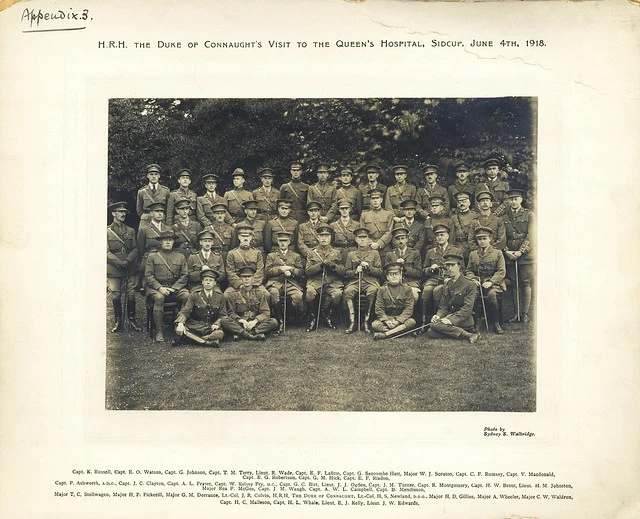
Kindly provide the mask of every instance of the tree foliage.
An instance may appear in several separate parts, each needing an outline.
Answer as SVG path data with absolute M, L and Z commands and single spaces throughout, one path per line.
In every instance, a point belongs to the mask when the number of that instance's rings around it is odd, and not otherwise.
M 409 181 L 420 184 L 424 181 L 419 166 L 427 162 L 440 164 L 440 182 L 447 186 L 455 180 L 454 165 L 462 160 L 470 165 L 474 176 L 482 174 L 482 162 L 489 156 L 500 158 L 512 186 L 525 189 L 532 195 L 535 181 L 536 105 L 535 98 L 437 99 L 390 98 L 340 99 L 111 99 L 109 106 L 109 198 L 133 199 L 138 188 L 146 182 L 144 167 L 150 163 L 159 163 L 163 170 L 162 183 L 175 190 L 177 171 L 186 167 L 194 173 L 193 190 L 204 191 L 198 178 L 207 173 L 217 173 L 221 178 L 220 192 L 231 187 L 231 171 L 240 166 L 247 172 L 247 187 L 254 188 L 260 184 L 255 171 L 264 166 L 274 167 L 277 185 L 288 179 L 288 163 L 296 158 L 304 161 L 306 181 L 316 181 L 311 169 L 320 160 L 327 160 L 334 166 L 350 164 L 361 174 L 364 164 L 375 163 L 385 168 L 381 180 L 387 184 L 394 183 L 388 167 L 402 162 L 410 167 Z

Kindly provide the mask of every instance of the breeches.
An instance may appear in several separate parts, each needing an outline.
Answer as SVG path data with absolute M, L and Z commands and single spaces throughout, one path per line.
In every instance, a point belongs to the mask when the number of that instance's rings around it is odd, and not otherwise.
M 107 290 L 111 295 L 113 300 L 120 299 L 122 294 L 122 290 L 126 290 L 127 299 L 133 299 L 135 296 L 135 277 L 129 276 L 130 277 L 114 278 L 107 278 Z

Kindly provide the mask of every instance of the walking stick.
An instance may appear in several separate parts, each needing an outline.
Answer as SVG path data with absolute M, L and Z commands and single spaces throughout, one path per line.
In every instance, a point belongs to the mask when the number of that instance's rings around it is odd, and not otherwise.
M 358 332 L 362 331 L 361 330 L 361 288 L 362 276 L 362 272 L 361 270 L 358 274 L 358 327 Z
M 122 331 L 129 331 L 130 329 L 128 317 L 128 294 L 129 274 L 127 271 L 125 274 L 124 281 L 121 286 L 121 306 L 122 316 L 121 320 L 122 324 Z
M 518 264 L 518 260 L 516 257 L 515 262 L 516 284 L 516 292 L 517 314 L 517 321 L 519 322 L 521 321 L 520 306 L 520 301 L 519 280 Z
M 286 333 L 286 329 L 287 307 L 287 278 L 285 275 L 284 282 L 284 299 L 283 320 L 283 334 Z
M 416 328 L 413 328 L 402 333 L 394 336 L 391 338 L 395 339 L 411 333 L 414 333 L 427 328 L 431 326 L 431 323 L 428 323 Z
M 321 308 L 323 292 L 325 277 L 325 268 L 323 265 L 321 281 L 321 286 L 319 296 L 318 307 L 316 325 L 316 331 L 318 331 L 319 327 L 320 318 L 321 312 Z
M 483 294 L 482 279 L 483 278 L 479 277 L 480 281 L 480 292 L 481 298 L 484 317 L 485 322 L 487 331 L 489 331 L 489 327 L 486 309 L 485 302 Z

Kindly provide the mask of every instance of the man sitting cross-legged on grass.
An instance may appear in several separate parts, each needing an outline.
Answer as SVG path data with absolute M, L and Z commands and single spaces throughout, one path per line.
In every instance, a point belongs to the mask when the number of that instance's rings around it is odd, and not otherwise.
M 374 320 L 371 327 L 374 332 L 374 340 L 386 339 L 412 329 L 416 326 L 416 322 L 412 317 L 415 301 L 411 288 L 402 282 L 402 272 L 403 264 L 399 262 L 390 262 L 385 265 L 384 269 L 386 274 L 387 282 L 377 290 L 375 308 L 376 320 Z
M 444 338 L 448 337 L 466 340 L 474 344 L 480 337 L 474 328 L 472 313 L 477 292 L 477 288 L 475 282 L 468 279 L 461 274 L 461 269 L 464 259 L 462 254 L 445 254 L 444 259 L 449 279 L 445 282 L 438 310 L 431 320 L 431 324 L 426 336 L 433 338 Z
M 269 306 L 264 291 L 260 291 L 252 285 L 255 268 L 249 266 L 241 268 L 238 272 L 242 284 L 238 289 L 228 292 L 225 296 L 227 304 L 227 317 L 223 317 L 221 321 L 223 329 L 234 335 L 234 341 L 238 338 L 250 340 L 265 340 L 267 333 L 277 328 L 278 324 L 276 319 L 270 317 Z
M 178 345 L 186 339 L 194 343 L 208 346 L 219 347 L 219 342 L 224 336 L 221 326 L 222 317 L 226 317 L 226 305 L 222 293 L 216 289 L 217 281 L 220 276 L 219 272 L 206 267 L 199 273 L 202 285 L 194 289 L 190 294 L 185 304 L 176 318 L 176 333 L 178 337 L 173 345 Z

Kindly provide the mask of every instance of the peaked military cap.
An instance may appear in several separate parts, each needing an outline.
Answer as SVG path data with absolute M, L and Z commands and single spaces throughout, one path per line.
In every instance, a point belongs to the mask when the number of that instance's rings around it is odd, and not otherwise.
M 518 189 L 511 189 L 507 191 L 506 192 L 506 196 L 509 198 L 515 197 L 517 196 L 524 197 L 524 190 Z
M 496 158 L 492 157 L 484 161 L 483 165 L 486 169 L 487 168 L 491 166 L 500 166 L 501 164 L 500 160 Z
M 494 195 L 489 191 L 483 190 L 485 191 L 481 191 L 476 194 L 476 200 L 479 201 L 486 198 L 493 200 L 495 199 Z
M 338 208 L 349 207 L 353 206 L 352 205 L 352 202 L 349 200 L 345 198 L 342 198 L 338 203 Z
M 243 267 L 238 270 L 238 275 L 242 277 L 251 277 L 256 271 L 256 269 L 251 266 L 248 265 Z
M 476 237 L 479 236 L 487 235 L 489 236 L 493 236 L 493 230 L 487 227 L 479 227 L 475 229 L 474 233 Z
M 154 163 L 147 166 L 146 169 L 147 173 L 150 173 L 155 172 L 160 173 L 161 171 L 161 167 L 157 164 Z
M 191 207 L 191 204 L 189 200 L 187 199 L 180 199 L 175 205 L 176 209 L 189 208 Z
M 108 210 L 111 212 L 120 211 L 124 211 L 128 213 L 129 213 L 129 211 L 127 207 L 127 203 L 123 201 L 119 201 L 121 202 L 116 202 L 108 206 Z
M 296 167 L 302 169 L 303 165 L 303 163 L 302 162 L 298 160 L 294 160 L 289 163 L 289 167 L 292 168 Z
M 388 262 L 384 267 L 384 271 L 385 273 L 396 272 L 401 272 L 403 267 L 403 264 L 399 262 Z
M 185 168 L 178 171 L 177 179 L 185 176 L 191 178 L 192 174 L 190 170 Z
M 434 202 L 439 201 L 440 203 L 444 203 L 445 199 L 443 196 L 439 195 L 433 195 L 428 198 L 429 202 L 433 203 Z
M 359 227 L 353 231 L 353 233 L 355 237 L 366 236 L 368 237 L 370 233 L 368 229 L 364 227 Z
M 226 212 L 227 210 L 227 205 L 224 203 L 217 202 L 211 206 L 211 209 L 213 213 L 220 212 Z
M 437 173 L 439 172 L 439 168 L 437 165 L 433 164 L 425 164 L 422 169 L 425 174 L 432 173 Z
M 371 165 L 366 165 L 365 170 L 366 173 L 372 172 L 376 173 L 380 173 L 381 172 L 381 168 L 380 167 L 376 165 L 370 164 Z
M 148 206 L 148 210 L 151 211 L 165 211 L 166 208 L 164 203 L 160 202 L 156 202 L 156 203 L 151 204 Z
M 455 171 L 456 173 L 466 171 L 466 172 L 470 171 L 470 169 L 468 165 L 466 163 L 462 162 L 463 163 L 460 163 L 456 166 Z
M 354 169 L 350 166 L 343 166 L 339 168 L 340 175 L 347 174 L 353 175 L 354 173 Z
M 392 230 L 392 237 L 395 238 L 399 236 L 408 236 L 408 231 L 409 230 L 404 227 L 397 227 Z
M 217 280 L 218 279 L 220 278 L 220 273 L 217 271 L 205 265 L 202 269 L 200 273 L 200 279 L 204 279 L 206 277 L 211 277 Z
M 219 179 L 218 175 L 211 173 L 203 176 L 202 179 L 203 183 L 205 183 L 209 181 L 212 181 L 218 183 L 220 179 Z
M 460 191 L 455 194 L 456 201 L 457 200 L 461 197 L 467 197 L 470 201 L 472 197 L 470 192 L 466 191 Z
M 285 205 L 290 206 L 292 202 L 291 200 L 285 199 L 278 199 L 276 202 L 276 207 L 280 206 L 281 205 Z
M 243 169 L 241 168 L 236 168 L 232 173 L 232 177 L 240 176 L 244 177 L 245 175 L 245 173 Z
M 175 235 L 172 229 L 167 229 L 163 231 L 162 231 L 158 234 L 158 238 L 159 240 L 170 239 L 175 239 Z
M 273 169 L 268 167 L 265 167 L 258 170 L 258 173 L 260 177 L 275 177 L 275 173 Z
M 444 224 L 438 224 L 433 227 L 433 232 L 436 233 L 441 232 L 445 232 L 450 233 L 450 227 Z
M 207 230 L 204 230 L 198 233 L 198 241 L 200 241 L 204 239 L 214 239 L 214 236 L 212 232 Z
M 402 202 L 401 201 L 400 207 L 403 209 L 411 208 L 416 209 L 418 204 L 417 201 L 413 200 L 406 200 Z
M 244 232 L 251 233 L 255 230 L 254 229 L 251 225 L 245 224 L 238 224 L 235 229 L 238 235 Z
M 243 208 L 246 212 L 247 209 L 258 209 L 258 202 L 254 200 L 248 200 L 242 203 Z
M 368 191 L 368 195 L 371 197 L 382 197 L 383 193 L 383 190 L 378 188 L 373 188 Z
M 322 170 L 326 170 L 328 172 L 330 168 L 330 164 L 327 162 L 321 161 L 316 164 L 316 172 L 319 172 L 322 168 Z
M 394 174 L 408 173 L 407 172 L 409 168 L 403 164 L 396 164 L 391 168 Z
M 318 226 L 317 231 L 316 231 L 318 235 L 330 235 L 332 234 L 332 230 L 330 226 L 325 224 Z
M 281 230 L 281 231 L 276 232 L 276 235 L 277 239 L 284 238 L 292 238 L 293 234 L 293 233 L 286 231 Z
M 306 207 L 307 211 L 311 210 L 316 209 L 320 210 L 322 206 L 321 205 L 320 203 L 313 201 L 309 202 L 308 202 Z
M 448 263 L 456 263 L 461 264 L 465 261 L 462 255 L 455 253 L 449 253 L 444 255 L 445 264 Z

